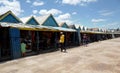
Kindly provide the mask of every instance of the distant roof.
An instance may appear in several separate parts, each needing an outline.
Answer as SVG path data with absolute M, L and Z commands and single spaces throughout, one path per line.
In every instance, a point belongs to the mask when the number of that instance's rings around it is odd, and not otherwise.
M 81 29 L 80 25 L 74 25 L 76 29 Z
M 62 22 L 62 23 L 57 24 L 61 27 L 67 26 L 68 29 L 69 27 L 66 22 Z
M 27 16 L 29 17 L 25 17 L 21 18 L 22 22 L 25 23 L 33 16 Z
M 4 18 L 10 14 L 15 17 L 18 21 L 22 23 L 22 22 L 16 15 L 12 13 L 13 12 L 9 10 L 9 11 L 1 15 L 0 16 L 0 20 L 4 19 Z
M 36 20 L 35 21 L 40 25 L 43 25 L 46 21 L 48 18 L 52 16 L 54 20 L 55 20 L 52 14 L 47 14 L 49 15 L 40 16 L 34 17 L 34 16 L 22 18 L 22 20 L 25 24 L 26 23 L 32 19 L 32 18 Z M 57 23 L 56 20 L 55 22 Z
M 51 14 L 47 15 L 41 16 L 36 17 L 32 16 L 22 18 L 22 20 L 25 24 L 26 23 L 32 18 L 34 18 L 39 24 L 40 25 L 44 23 L 50 15 Z
M 47 15 L 36 17 L 35 18 L 40 25 L 41 25 L 52 15 L 50 14 L 48 15 Z
M 61 28 L 65 22 L 61 22 L 63 23 L 58 23 L 58 24 Z
M 85 30 L 85 27 L 83 26 L 82 25 L 81 30 Z
M 25 17 L 21 19 L 24 23 L 26 23 L 32 18 L 34 18 L 39 24 L 40 25 L 44 23 L 50 15 L 49 13 L 49 15 L 39 16 L 36 17 L 32 16 Z
M 32 16 L 24 23 L 26 24 L 30 24 L 28 22 L 32 19 L 34 19 L 35 23 L 36 21 L 39 26 L 40 24 L 39 23 L 34 16 Z
M 74 29 L 76 29 L 74 23 L 73 25 L 69 25 L 69 28 Z

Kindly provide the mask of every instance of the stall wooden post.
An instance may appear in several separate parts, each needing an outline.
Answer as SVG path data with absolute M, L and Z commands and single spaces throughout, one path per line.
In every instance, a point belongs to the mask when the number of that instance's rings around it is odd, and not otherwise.
M 20 40 L 20 30 L 16 28 L 11 28 L 9 29 L 10 39 L 10 45 L 11 49 L 12 59 L 20 58 L 21 56 L 21 50 L 20 43 L 21 45 Z
M 76 40 L 74 39 L 76 39 L 75 34 L 76 36 L 76 32 L 73 32 L 73 42 L 75 47 Z
M 65 37 L 65 41 L 64 44 L 66 48 L 67 46 L 67 41 L 66 40 L 67 32 L 64 32 Z
M 59 48 L 57 47 L 58 43 L 58 36 L 56 31 L 55 34 L 55 42 L 54 46 L 55 44 L 55 49 Z
M 0 62 L 1 60 L 1 47 L 0 48 Z M 0 44 L 1 45 L 1 42 Z
M 113 32 L 112 34 L 112 38 L 115 38 L 115 36 Z
M 37 52 L 39 52 L 39 41 L 40 43 L 39 38 L 39 31 L 35 32 L 37 33 L 36 40 L 37 38 Z
M 78 43 L 77 41 L 78 47 L 80 45 L 81 41 L 80 29 L 77 29 L 77 30 L 78 41 L 77 39 Z

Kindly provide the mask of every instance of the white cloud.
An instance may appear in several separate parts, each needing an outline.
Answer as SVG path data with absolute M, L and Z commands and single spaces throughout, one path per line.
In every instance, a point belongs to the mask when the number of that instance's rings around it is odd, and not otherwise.
M 81 2 L 79 1 L 81 0 L 62 0 L 62 3 L 65 4 L 76 5 Z
M 61 3 L 61 1 L 60 0 L 56 0 L 55 3 Z
M 30 0 L 26 0 L 26 3 L 31 3 L 31 1 Z
M 106 13 L 102 13 L 101 15 L 106 16 L 112 15 L 114 13 L 112 12 L 104 12 Z
M 76 12 L 71 13 L 74 15 L 78 13 Z
M 92 19 L 91 22 L 96 23 L 107 21 L 104 19 Z
M 120 23 L 118 22 L 112 22 L 114 23 L 109 23 L 105 25 L 102 25 L 104 26 L 102 27 L 107 29 L 108 28 L 112 29 L 115 28 L 113 29 L 120 28 Z
M 38 12 L 38 10 L 33 10 L 33 14 L 37 14 Z
M 65 22 L 69 25 L 73 24 L 74 23 L 70 20 L 63 20 L 63 22 Z
M 57 17 L 55 17 L 58 23 L 65 22 L 69 24 L 71 24 L 73 22 L 70 20 L 71 16 L 69 13 L 65 13 L 65 14 L 60 15 Z
M 57 9 L 52 9 L 48 10 L 44 9 L 41 10 L 40 10 L 39 14 L 44 15 L 51 14 L 55 15 L 60 14 L 63 12 Z
M 21 12 L 23 12 L 25 11 L 21 9 L 21 6 L 19 1 L 15 0 L 11 1 L 7 0 L 1 0 L 0 3 L 1 4 L 0 9 L 0 14 L 2 14 L 10 10 L 16 15 L 18 15 L 16 16 L 20 15 Z
M 33 5 L 36 6 L 40 6 L 44 5 L 44 2 L 42 1 L 37 1 L 33 2 Z
M 60 19 L 64 19 L 62 20 L 68 19 L 72 16 L 68 13 L 64 13 L 66 14 L 60 15 L 57 17 Z
M 89 3 L 93 2 L 97 2 L 97 0 L 62 0 L 63 5 L 64 4 L 75 5 L 79 5 L 84 6 Z
M 114 12 L 113 11 L 103 10 L 98 12 L 101 14 L 99 15 L 105 16 L 109 16 L 113 14 Z

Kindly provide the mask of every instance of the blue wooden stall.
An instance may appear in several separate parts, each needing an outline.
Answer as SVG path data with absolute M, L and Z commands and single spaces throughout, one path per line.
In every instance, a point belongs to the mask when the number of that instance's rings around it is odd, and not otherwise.
M 80 31 L 81 30 L 79 25 L 73 25 L 73 27 L 71 27 L 77 31 L 77 32 L 74 33 L 74 39 L 75 45 L 79 46 L 81 42 L 81 38 Z
M 31 31 L 33 32 L 34 32 L 34 35 L 37 35 L 33 37 L 34 38 L 36 42 L 35 42 L 32 40 L 32 46 L 33 44 L 32 49 L 38 53 L 39 53 L 40 49 L 40 39 L 39 41 L 40 37 L 39 31 Z M 33 25 L 40 25 L 39 22 L 35 19 L 36 18 L 32 16 L 26 23 L 26 24 Z M 27 32 L 29 32 L 32 37 L 32 34 L 30 32 L 30 31 Z M 31 36 L 31 40 L 32 38 Z
M 74 40 L 75 34 L 74 35 L 75 32 L 66 31 L 62 31 L 64 32 L 66 37 L 65 38 L 65 47 L 67 48 L 75 46 L 74 45 L 74 44 L 75 38 Z M 63 28 L 69 29 L 73 29 L 74 28 L 69 28 L 68 24 L 65 22 L 61 23 L 58 25 Z
M 37 18 L 38 21 L 42 21 L 43 19 L 43 22 L 40 22 L 40 25 L 44 26 L 53 27 L 59 27 L 59 26 L 52 14 L 48 14 L 50 15 L 42 16 Z M 50 48 L 49 46 L 48 49 L 53 48 L 55 51 L 58 47 L 58 43 L 57 42 L 59 38 L 59 32 L 53 31 L 49 31 L 51 32 L 47 32 L 51 34 L 51 39 L 49 36 L 47 37 L 50 41 L 50 46 L 49 44 Z M 46 31 L 45 33 L 47 33 Z
M 9 29 L 5 31 L 9 33 L 8 35 L 9 37 L 8 36 L 10 48 L 9 46 L 10 49 L 9 51 L 11 58 L 11 59 L 15 59 L 21 57 L 20 43 L 20 32 L 19 34 L 20 30 L 16 28 L 12 28 L 8 27 L 7 28 L 5 27 L 1 27 L 4 28 Z M 12 24 L 17 23 L 22 23 L 22 21 L 10 11 L 9 11 L 5 13 L 1 15 L 0 16 L 0 23 L 2 23 L 9 24 L 7 25 L 14 23 Z
M 41 25 L 46 26 L 59 27 L 59 26 L 54 18 L 52 14 L 51 14 L 49 15 L 48 15 L 37 17 L 36 18 L 40 24 Z
M 47 50 L 51 49 L 56 48 L 57 43 L 56 45 L 55 40 L 57 37 L 57 32 L 55 32 L 55 31 L 51 29 L 51 30 L 44 29 L 44 30 L 37 31 L 36 33 L 37 37 L 36 35 L 37 43 L 36 47 L 39 48 L 37 49 L 41 51 L 42 50 Z M 58 25 L 56 21 L 52 15 L 52 14 L 48 15 L 35 17 L 32 16 L 26 23 L 27 24 L 33 25 L 46 26 L 49 28 L 54 27 L 58 27 Z

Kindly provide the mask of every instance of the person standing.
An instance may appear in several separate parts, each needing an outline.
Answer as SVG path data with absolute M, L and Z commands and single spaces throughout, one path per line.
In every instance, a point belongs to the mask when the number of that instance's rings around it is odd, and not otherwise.
M 87 46 L 88 42 L 88 38 L 86 34 L 84 34 L 83 37 L 83 45 L 86 46 Z
M 21 48 L 22 56 L 24 57 L 26 54 L 26 46 L 25 41 L 22 41 L 21 44 Z
M 60 44 L 61 52 L 66 52 L 66 48 L 64 46 L 65 38 L 65 34 L 64 36 L 63 32 L 60 32 L 60 41 L 59 39 Z

